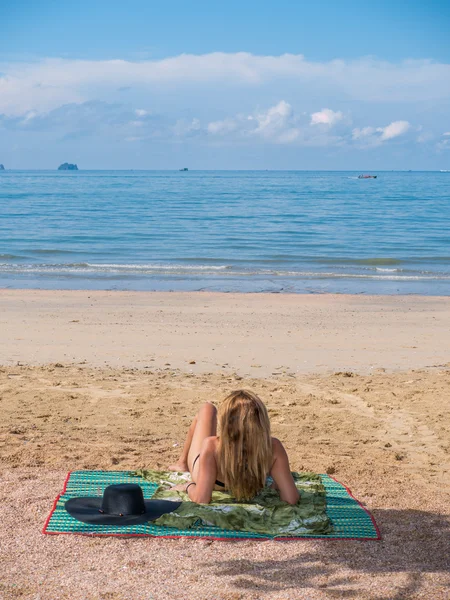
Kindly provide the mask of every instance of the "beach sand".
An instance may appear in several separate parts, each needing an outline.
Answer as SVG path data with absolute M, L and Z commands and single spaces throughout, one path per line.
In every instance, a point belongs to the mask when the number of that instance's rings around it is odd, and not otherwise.
M 0 292 L 0 493 L 2 512 L 0 523 L 0 598 L 79 599 L 295 599 L 353 598 L 379 600 L 450 598 L 450 343 L 450 298 L 91 292 L 55 292 L 4 290 Z M 192 416 L 204 400 L 219 402 L 229 391 L 242 387 L 254 390 L 267 403 L 274 433 L 286 445 L 292 469 L 328 472 L 350 488 L 375 517 L 381 529 L 383 541 L 312 540 L 279 542 L 91 538 L 76 536 L 42 536 L 42 526 L 69 470 L 100 468 L 108 469 L 163 468 L 176 459 Z

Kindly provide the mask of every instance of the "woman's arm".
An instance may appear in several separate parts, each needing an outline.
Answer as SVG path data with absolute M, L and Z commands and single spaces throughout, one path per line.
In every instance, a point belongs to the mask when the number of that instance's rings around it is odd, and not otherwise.
M 273 442 L 273 448 L 274 460 L 270 474 L 274 481 L 282 500 L 291 504 L 296 504 L 300 497 L 290 470 L 289 461 L 285 450 L 281 442 L 277 438 L 272 438 Z
M 199 464 L 195 484 L 189 485 L 187 492 L 190 499 L 194 502 L 204 504 L 208 504 L 211 500 L 217 474 L 217 466 L 215 456 L 216 436 L 205 438 L 202 444 L 200 454 L 198 461 Z

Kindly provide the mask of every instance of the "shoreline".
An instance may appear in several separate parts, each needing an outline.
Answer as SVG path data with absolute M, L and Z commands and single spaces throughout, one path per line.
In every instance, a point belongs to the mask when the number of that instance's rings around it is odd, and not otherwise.
M 354 297 L 375 298 L 419 298 L 446 299 L 450 300 L 450 295 L 446 295 L 432 294 L 433 295 L 415 293 L 405 294 L 382 294 L 348 293 L 320 291 L 321 292 L 310 291 L 306 292 L 272 291 L 251 292 L 206 290 L 202 289 L 193 291 L 187 290 L 150 290 L 118 289 L 104 288 L 100 289 L 80 288 L 49 288 L 35 287 L 27 288 L 5 287 L 0 287 L 0 294 L 7 292 L 34 292 L 57 293 L 61 292 L 76 293 L 81 293 L 136 294 L 144 294 L 148 295 L 155 294 L 190 294 L 195 295 L 197 294 L 221 296 L 243 296 L 247 295 L 252 296 L 285 296 L 297 297 L 312 296 L 319 297 L 323 296 L 328 297 L 332 296 L 352 298 Z
M 192 277 L 183 280 L 167 278 L 152 279 L 144 278 L 121 280 L 115 279 L 114 287 L 107 287 L 102 277 L 86 279 L 78 286 L 67 285 L 63 287 L 56 286 L 54 280 L 49 279 L 46 285 L 37 286 L 11 285 L 3 272 L 0 278 L 0 291 L 14 290 L 21 291 L 116 292 L 153 293 L 171 293 L 251 294 L 286 295 L 299 296 L 320 295 L 383 297 L 414 296 L 440 298 L 450 298 L 450 285 L 448 278 L 418 279 L 404 280 L 386 277 L 375 277 L 366 279 L 358 276 L 344 277 L 333 275 L 328 278 L 317 277 L 293 279 L 280 277 L 278 282 L 273 277 L 261 278 L 252 276 L 246 279 L 242 275 L 225 281 L 215 277 L 207 277 L 203 279 Z M 357 282 L 365 282 L 365 286 L 358 286 Z M 434 292 L 427 293 L 430 288 Z
M 0 347 L 0 364 L 12 365 L 18 362 L 31 365 L 58 363 L 117 367 L 179 369 L 184 372 L 203 373 L 216 371 L 235 372 L 241 375 L 264 377 L 276 374 L 325 373 L 336 371 L 372 372 L 378 369 L 393 371 L 446 366 L 450 360 L 450 343 L 447 333 L 450 329 L 450 297 L 424 296 L 375 296 L 328 294 L 256 294 L 205 292 L 62 291 L 0 289 L 0 325 L 3 343 Z
M 118 289 L 108 288 L 89 288 L 85 287 L 75 288 L 57 287 L 53 288 L 39 287 L 16 287 L 6 286 L 4 287 L 0 285 L 0 295 L 4 292 L 68 292 L 111 293 L 118 294 L 122 293 L 137 294 L 200 294 L 223 295 L 235 295 L 240 296 L 247 295 L 288 296 L 296 297 L 299 296 L 327 296 L 376 298 L 425 298 L 450 299 L 450 294 L 425 294 L 413 292 L 409 293 L 385 293 L 347 292 L 325 291 L 320 290 L 294 291 L 296 292 L 280 290 L 242 291 L 236 290 L 231 291 L 200 289 L 193 290 L 187 289 L 132 289 L 122 288 Z

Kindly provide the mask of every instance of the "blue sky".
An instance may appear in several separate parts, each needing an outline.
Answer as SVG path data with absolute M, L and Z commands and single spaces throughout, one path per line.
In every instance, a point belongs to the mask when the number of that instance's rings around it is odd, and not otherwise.
M 62 161 L 76 162 L 83 168 L 189 168 L 366 169 L 450 169 L 450 2 L 385 2 L 325 1 L 233 2 L 122 2 L 97 0 L 62 3 L 51 0 L 19 1 L 0 5 L 0 162 L 11 168 L 54 168 Z

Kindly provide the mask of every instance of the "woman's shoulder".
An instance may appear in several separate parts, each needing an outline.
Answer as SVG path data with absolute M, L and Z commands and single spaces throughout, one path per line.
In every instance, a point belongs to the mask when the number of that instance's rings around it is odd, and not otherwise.
M 204 439 L 202 443 L 201 450 L 203 452 L 215 452 L 217 448 L 218 440 L 218 436 L 209 436 Z
M 281 441 L 277 438 L 272 437 L 272 447 L 273 455 L 275 456 L 279 454 L 280 452 L 284 452 L 285 450 L 283 445 Z

